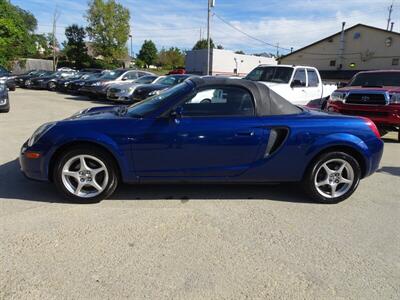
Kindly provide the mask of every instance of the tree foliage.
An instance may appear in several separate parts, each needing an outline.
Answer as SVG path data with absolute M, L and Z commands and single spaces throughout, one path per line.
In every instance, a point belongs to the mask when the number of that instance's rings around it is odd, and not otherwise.
M 11 67 L 14 60 L 34 54 L 36 51 L 35 36 L 33 33 L 37 26 L 37 22 L 34 16 L 29 12 L 22 9 L 17 6 L 13 5 L 7 0 L 0 0 L 0 65 L 7 67 Z
M 241 54 L 243 55 L 246 53 L 244 51 L 240 50 L 234 52 L 237 54 Z
M 153 41 L 149 40 L 145 40 L 142 46 L 137 58 L 144 63 L 147 67 L 156 63 L 157 59 L 157 49 Z
M 158 65 L 159 65 L 165 69 L 172 69 L 184 66 L 185 60 L 185 53 L 178 48 L 174 47 L 172 47 L 168 49 L 169 50 L 163 49 L 161 50 L 158 55 Z
M 129 24 L 130 16 L 129 10 L 114 0 L 90 0 L 86 18 L 88 22 L 87 32 L 89 37 L 93 42 L 94 51 L 96 55 L 101 55 L 107 63 L 124 58 L 127 54 L 126 44 L 130 32 L 130 28 Z
M 76 68 L 88 67 L 90 64 L 90 58 L 87 52 L 87 48 L 85 42 L 86 33 L 84 28 L 77 25 L 78 24 L 74 24 L 69 26 L 65 29 L 65 33 L 67 40 L 63 44 L 64 48 L 64 52 L 68 59 L 68 60 L 72 62 Z
M 207 39 L 202 39 L 197 41 L 193 48 L 193 50 L 207 49 L 208 47 L 208 43 Z M 210 37 L 210 48 L 213 49 L 215 48 L 215 45 L 212 39 Z

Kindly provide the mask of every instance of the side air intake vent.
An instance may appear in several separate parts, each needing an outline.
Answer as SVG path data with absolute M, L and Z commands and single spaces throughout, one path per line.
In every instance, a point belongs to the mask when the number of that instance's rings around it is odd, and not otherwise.
M 272 128 L 270 132 L 269 138 L 264 157 L 267 157 L 271 155 L 278 150 L 285 140 L 288 134 L 288 128 Z

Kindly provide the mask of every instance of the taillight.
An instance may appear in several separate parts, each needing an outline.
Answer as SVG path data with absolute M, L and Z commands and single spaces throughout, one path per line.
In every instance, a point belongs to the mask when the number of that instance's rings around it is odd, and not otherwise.
M 365 121 L 368 126 L 376 136 L 376 137 L 380 139 L 381 137 L 381 136 L 377 127 L 373 121 L 368 118 L 364 117 L 359 117 L 361 118 Z

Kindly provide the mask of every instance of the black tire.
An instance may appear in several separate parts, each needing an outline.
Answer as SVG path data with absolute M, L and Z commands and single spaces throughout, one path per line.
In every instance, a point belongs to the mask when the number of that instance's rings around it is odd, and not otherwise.
M 118 169 L 114 161 L 110 159 L 110 155 L 101 149 L 96 147 L 86 146 L 84 147 L 80 147 L 70 148 L 60 155 L 56 162 L 54 166 L 53 173 L 53 180 L 57 188 L 63 195 L 66 199 L 68 201 L 76 203 L 96 203 L 111 196 L 117 188 L 119 182 Z M 64 184 L 62 178 L 62 170 L 65 164 L 72 158 L 79 155 L 87 155 L 92 156 L 103 162 L 108 172 L 108 181 L 103 191 L 99 194 L 93 197 L 88 198 L 82 197 L 77 196 L 70 192 Z
M 55 91 L 56 87 L 56 84 L 53 82 L 49 82 L 47 85 L 47 89 L 50 91 Z
M 357 188 L 360 181 L 362 172 L 359 164 L 357 160 L 352 156 L 344 152 L 338 152 L 328 152 L 322 154 L 312 161 L 303 179 L 302 185 L 308 195 L 316 202 L 327 204 L 335 204 L 340 202 L 350 197 L 354 192 Z M 320 167 L 327 162 L 336 159 L 342 160 L 346 162 L 351 166 L 353 173 L 353 181 L 350 185 L 349 189 L 343 194 L 337 197 L 327 197 L 321 194 L 318 190 L 315 183 L 318 170 L 320 170 Z

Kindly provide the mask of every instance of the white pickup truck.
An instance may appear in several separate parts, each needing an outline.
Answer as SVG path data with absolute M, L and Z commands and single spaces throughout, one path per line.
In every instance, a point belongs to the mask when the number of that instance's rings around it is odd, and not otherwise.
M 323 84 L 319 73 L 316 68 L 307 66 L 281 65 L 274 66 L 270 65 L 259 65 L 246 76 L 245 79 L 262 82 L 269 87 L 269 88 L 284 98 L 296 105 L 306 105 L 315 108 L 323 108 L 326 104 L 326 102 L 329 97 L 337 88 L 337 86 L 333 84 Z

